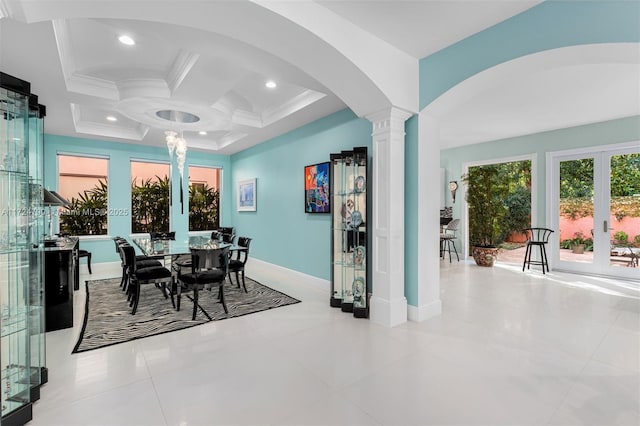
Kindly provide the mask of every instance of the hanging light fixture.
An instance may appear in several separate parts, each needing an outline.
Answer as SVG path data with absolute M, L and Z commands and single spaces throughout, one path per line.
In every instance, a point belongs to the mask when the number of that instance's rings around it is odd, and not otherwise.
M 168 148 L 170 159 L 172 158 L 174 149 L 176 145 L 176 138 L 177 134 L 176 132 L 171 130 L 170 130 L 165 131 L 165 132 L 167 148 Z

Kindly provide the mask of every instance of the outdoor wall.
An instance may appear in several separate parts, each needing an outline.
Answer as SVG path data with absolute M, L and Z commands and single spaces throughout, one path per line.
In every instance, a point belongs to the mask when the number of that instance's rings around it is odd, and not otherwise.
M 456 180 L 460 182 L 464 164 L 478 161 L 495 160 L 528 154 L 535 154 L 537 163 L 535 170 L 537 182 L 537 221 L 533 226 L 545 226 L 546 206 L 546 172 L 545 153 L 587 147 L 636 141 L 640 141 L 640 116 L 620 119 L 553 131 L 450 149 L 441 151 L 441 166 L 445 168 L 450 180 Z M 453 207 L 453 218 L 461 218 L 464 194 L 464 185 L 460 186 L 456 200 L 456 204 L 452 203 L 450 194 L 446 193 L 446 204 Z M 465 232 L 464 223 L 457 235 L 463 236 Z M 457 247 L 463 247 L 459 238 L 456 242 Z
M 82 248 L 91 251 L 93 263 L 119 261 L 111 237 L 118 235 L 128 238 L 131 232 L 130 167 L 130 160 L 168 161 L 168 152 L 166 148 L 71 137 L 45 134 L 44 149 L 44 188 L 58 190 L 58 173 L 57 154 L 100 156 L 109 157 L 108 175 L 109 197 L 108 206 L 110 214 L 108 220 L 108 235 L 83 237 L 80 243 Z M 232 203 L 231 192 L 231 181 L 224 173 L 230 171 L 231 167 L 230 157 L 188 150 L 185 169 L 190 165 L 223 167 L 223 184 L 221 194 L 221 224 L 230 224 Z M 171 228 L 176 231 L 177 238 L 186 238 L 188 226 L 188 189 L 185 177 L 184 187 L 185 200 L 183 213 L 181 213 L 179 199 L 179 184 L 173 186 L 173 204 L 171 214 Z M 172 182 L 179 182 L 179 173 L 174 162 Z
M 343 110 L 232 156 L 233 208 L 231 221 L 236 228 L 237 235 L 252 237 L 251 256 L 277 265 L 323 279 L 330 280 L 331 256 L 330 244 L 331 238 L 331 214 L 309 214 L 304 212 L 304 166 L 329 160 L 329 154 L 359 146 L 367 146 L 371 158 L 371 124 L 368 120 L 359 118 L 350 110 Z M 235 185 L 239 180 L 257 178 L 257 212 L 237 212 L 235 204 Z

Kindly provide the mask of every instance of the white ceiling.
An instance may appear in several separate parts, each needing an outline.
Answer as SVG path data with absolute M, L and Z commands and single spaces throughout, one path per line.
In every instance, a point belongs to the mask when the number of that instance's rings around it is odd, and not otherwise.
M 111 3 L 96 0 L 91 3 L 100 19 L 87 19 L 93 12 L 88 3 L 44 1 L 0 0 L 0 15 L 16 16 L 0 20 L 0 70 L 32 82 L 32 90 L 49 109 L 45 124 L 48 133 L 162 146 L 166 129 L 182 130 L 191 148 L 231 155 L 349 106 L 360 115 L 377 95 L 366 89 L 377 77 L 359 70 L 358 57 L 346 72 L 343 63 L 310 62 L 302 53 L 323 37 L 316 31 L 300 32 L 304 20 L 295 21 L 257 4 L 262 0 L 206 3 L 161 2 L 155 10 L 148 9 L 149 2 L 140 2 L 149 12 L 149 20 L 127 19 L 125 12 L 113 13 Z M 467 93 L 465 102 L 451 103 L 442 117 L 443 148 L 638 114 L 638 91 L 629 90 L 637 80 L 639 59 L 622 65 L 612 60 L 595 64 L 586 56 L 576 63 L 551 65 L 535 74 L 519 68 L 513 76 L 489 82 Z M 417 66 L 417 60 L 540 3 L 535 1 L 473 0 L 447 1 L 318 1 L 314 3 L 283 3 L 280 8 L 314 5 L 337 19 L 344 39 L 365 32 L 377 43 L 402 52 Z M 164 109 L 186 111 L 200 116 L 198 123 L 178 125 L 159 119 L 154 112 Z M 325 42 L 325 47 L 305 54 L 337 58 L 336 51 L 345 52 Z M 117 42 L 117 36 L 127 33 L 136 40 L 136 46 L 125 46 Z M 176 10 L 174 22 L 188 22 L 191 27 L 167 23 L 166 11 Z M 268 89 L 263 85 L 269 78 L 279 83 L 277 89 Z M 360 94 L 360 101 L 345 95 L 345 87 Z M 408 82 L 405 88 L 417 94 L 417 81 Z M 333 72 L 342 73 L 331 81 L 318 79 Z M 196 5 L 211 14 L 190 12 Z M 118 118 L 116 123 L 105 120 L 108 114 Z M 239 30 L 238 16 L 243 18 L 243 27 Z M 129 1 L 118 8 L 134 7 Z M 217 32 L 197 28 L 215 28 Z M 185 4 L 192 7 L 174 9 Z M 62 17 L 51 21 L 50 16 Z

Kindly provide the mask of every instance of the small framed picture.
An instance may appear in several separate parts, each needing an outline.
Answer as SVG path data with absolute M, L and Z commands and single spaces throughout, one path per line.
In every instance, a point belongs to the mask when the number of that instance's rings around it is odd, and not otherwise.
M 237 184 L 237 211 L 256 211 L 256 202 L 257 196 L 256 179 L 241 180 Z

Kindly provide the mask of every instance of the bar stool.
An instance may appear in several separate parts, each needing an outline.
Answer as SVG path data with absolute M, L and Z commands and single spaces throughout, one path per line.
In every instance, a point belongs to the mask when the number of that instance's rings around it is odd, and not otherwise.
M 459 262 L 459 257 L 455 244 L 456 233 L 460 220 L 458 219 L 452 219 L 446 226 L 444 230 L 440 235 L 440 255 L 444 260 L 444 253 L 447 252 L 449 253 L 450 264 L 451 262 L 451 246 L 453 246 L 454 251 Z
M 524 261 L 522 270 L 529 269 L 531 264 L 537 265 L 541 265 L 543 274 L 545 274 L 545 267 L 547 272 L 549 272 L 548 260 L 545 247 L 548 242 L 550 236 L 554 231 L 550 229 L 546 228 L 532 227 L 534 228 L 526 228 L 521 231 L 527 235 L 527 243 Z M 540 256 L 541 260 L 531 260 L 531 254 L 534 246 L 539 247 Z

